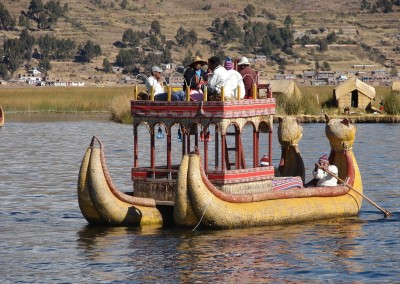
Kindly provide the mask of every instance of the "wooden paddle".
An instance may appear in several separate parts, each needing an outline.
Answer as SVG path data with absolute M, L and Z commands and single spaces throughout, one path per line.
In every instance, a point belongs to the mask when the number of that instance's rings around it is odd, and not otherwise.
M 361 196 L 369 202 L 374 206 L 384 213 L 385 217 L 393 216 L 392 215 L 392 213 L 384 209 L 378 205 L 376 203 L 366 196 L 351 186 L 346 183 L 348 182 L 346 182 L 341 179 L 336 175 L 330 171 L 324 168 L 322 168 L 319 164 L 318 167 L 332 176 L 349 188 Z

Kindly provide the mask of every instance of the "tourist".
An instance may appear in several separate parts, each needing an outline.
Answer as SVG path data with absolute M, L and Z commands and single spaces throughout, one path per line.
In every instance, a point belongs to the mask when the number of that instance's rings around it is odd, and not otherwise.
M 183 90 L 186 91 L 189 85 L 190 89 L 191 100 L 202 100 L 203 96 L 203 92 L 202 88 L 203 84 L 207 82 L 207 72 L 202 69 L 203 66 L 207 64 L 207 62 L 202 60 L 198 55 L 193 60 L 193 61 L 189 66 L 189 68 L 185 71 L 184 76 Z
M 247 58 L 243 56 L 238 63 L 239 68 L 239 72 L 243 78 L 243 81 L 245 90 L 245 94 L 244 98 L 247 99 L 251 99 L 253 96 L 253 84 L 257 83 L 257 73 L 250 67 L 250 63 Z
M 163 82 L 164 80 L 161 74 L 162 74 L 162 70 L 161 68 L 157 66 L 153 66 L 151 69 L 151 76 L 145 81 L 147 90 L 151 96 L 150 91 L 152 86 L 153 87 L 154 95 L 154 100 L 163 101 L 167 101 L 168 95 L 167 97 L 167 93 L 164 91 Z M 170 93 L 172 94 L 171 95 L 171 100 L 174 101 L 185 101 L 185 94 L 186 93 L 181 90 Z
M 233 63 L 230 57 L 226 57 L 224 64 L 224 68 L 228 71 L 229 77 L 228 76 L 229 85 L 233 87 L 233 90 L 235 99 L 238 99 L 238 92 L 240 92 L 240 99 L 243 99 L 245 96 L 245 89 L 242 76 L 239 72 L 234 69 L 233 68 Z
M 325 171 L 327 170 L 334 174 L 334 175 L 338 175 L 338 168 L 334 165 L 330 165 L 329 162 L 327 155 L 324 155 L 319 158 L 318 163 L 315 164 L 315 167 L 312 173 L 313 177 L 318 180 L 317 182 L 317 186 L 336 186 L 337 184 L 337 179 L 330 174 Z
M 221 88 L 224 87 L 224 95 L 225 99 L 230 99 L 234 98 L 233 89 L 228 83 L 229 74 L 227 70 L 221 65 L 221 61 L 216 55 L 208 59 L 208 66 L 211 72 L 212 72 L 208 79 L 208 94 L 209 100 L 220 100 L 221 92 Z

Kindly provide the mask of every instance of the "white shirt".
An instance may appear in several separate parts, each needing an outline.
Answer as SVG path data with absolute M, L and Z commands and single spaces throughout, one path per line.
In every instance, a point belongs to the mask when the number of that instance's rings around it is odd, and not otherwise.
M 240 92 L 240 98 L 243 99 L 245 95 L 245 89 L 242 76 L 239 72 L 233 69 L 227 71 L 229 75 L 228 80 L 230 87 L 233 91 L 233 95 L 236 100 L 237 98 L 238 89 Z
M 233 89 L 230 84 L 227 84 L 228 78 L 229 78 L 229 74 L 227 70 L 223 67 L 219 65 L 214 70 L 208 81 L 208 87 L 213 90 L 214 90 L 220 94 L 221 92 L 221 87 L 224 86 L 224 95 L 227 99 L 233 96 Z
M 337 179 L 332 176 L 321 169 L 319 167 L 317 170 L 312 172 L 314 178 L 318 179 L 317 186 L 336 186 L 337 184 Z M 329 165 L 328 168 L 329 171 L 336 175 L 338 175 L 338 170 L 336 166 L 334 165 Z
M 158 82 L 156 78 L 152 76 L 150 76 L 145 83 L 147 90 L 150 94 L 150 89 L 152 85 L 154 90 L 154 95 L 160 94 L 161 93 L 165 93 L 163 86 Z

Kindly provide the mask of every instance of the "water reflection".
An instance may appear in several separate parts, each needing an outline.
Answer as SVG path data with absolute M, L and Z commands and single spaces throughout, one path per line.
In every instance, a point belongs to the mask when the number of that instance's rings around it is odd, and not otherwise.
M 382 213 L 364 201 L 359 217 L 321 221 L 288 226 L 280 226 L 222 231 L 198 231 L 171 229 L 165 230 L 154 227 L 134 228 L 90 227 L 80 213 L 76 193 L 77 180 L 80 162 L 94 134 L 104 142 L 108 167 L 114 182 L 121 191 L 131 190 L 130 169 L 132 165 L 133 146 L 132 126 L 115 124 L 107 120 L 107 116 L 97 120 L 83 116 L 77 121 L 42 118 L 35 121 L 31 116 L 27 119 L 8 117 L 7 125 L 0 130 L 0 142 L 2 146 L 0 153 L 0 219 L 0 263 L 1 267 L 0 276 L 4 283 L 117 282 L 128 283 L 161 282 L 171 283 L 214 282 L 218 283 L 315 282 L 325 282 L 327 278 L 339 282 L 398 282 L 400 262 L 399 220 L 400 194 L 398 186 L 400 164 L 397 153 L 400 136 L 399 125 L 359 124 L 354 149 L 363 178 L 364 193 L 383 207 L 394 213 L 394 217 L 384 218 Z M 304 159 L 308 176 L 316 159 L 329 148 L 322 124 L 304 124 L 304 136 L 299 145 Z M 279 162 L 279 145 L 275 142 L 273 161 L 275 165 Z M 179 151 L 181 144 L 175 139 L 175 145 Z

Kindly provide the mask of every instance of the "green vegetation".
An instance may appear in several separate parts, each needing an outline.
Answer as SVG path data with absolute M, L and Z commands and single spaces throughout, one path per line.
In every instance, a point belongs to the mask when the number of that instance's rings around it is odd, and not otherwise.
M 122 97 L 128 97 L 133 95 L 133 91 L 132 87 L 110 88 L 105 87 L 99 88 L 94 87 L 74 88 L 68 88 L 64 87 L 56 88 L 38 88 L 2 88 L 0 96 L 1 105 L 5 111 L 10 112 L 59 112 L 64 113 L 87 112 L 106 112 L 110 111 L 111 103 L 115 98 Z

